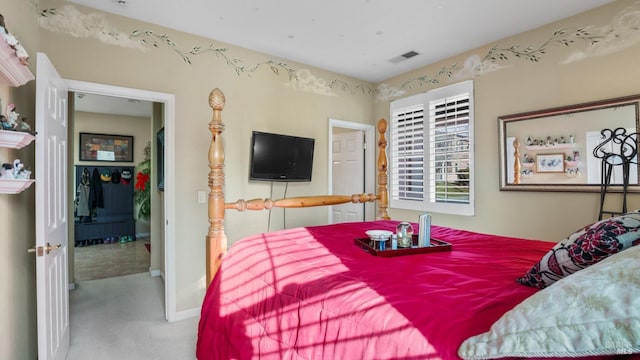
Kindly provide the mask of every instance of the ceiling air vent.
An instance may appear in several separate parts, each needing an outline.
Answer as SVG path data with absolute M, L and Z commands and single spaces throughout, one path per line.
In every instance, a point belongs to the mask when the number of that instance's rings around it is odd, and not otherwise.
M 410 51 L 398 56 L 391 59 L 390 58 L 390 62 L 395 64 L 405 60 L 409 59 L 418 55 L 420 54 L 414 51 Z

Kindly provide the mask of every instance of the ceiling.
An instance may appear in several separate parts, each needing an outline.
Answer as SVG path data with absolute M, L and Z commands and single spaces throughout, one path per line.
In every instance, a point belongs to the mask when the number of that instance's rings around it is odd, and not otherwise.
M 70 0 L 70 2 L 201 36 L 222 42 L 258 51 L 285 61 L 295 61 L 366 81 L 376 83 L 472 49 L 608 3 L 614 0 L 439 0 L 326 0 L 320 1 L 300 0 Z M 412 51 L 419 55 L 406 59 L 400 55 Z M 197 44 L 183 44 L 188 48 Z
M 152 103 L 148 101 L 143 101 L 117 97 L 93 94 L 75 93 L 74 108 L 75 111 L 109 114 L 118 115 L 132 116 L 150 119 L 152 112 Z

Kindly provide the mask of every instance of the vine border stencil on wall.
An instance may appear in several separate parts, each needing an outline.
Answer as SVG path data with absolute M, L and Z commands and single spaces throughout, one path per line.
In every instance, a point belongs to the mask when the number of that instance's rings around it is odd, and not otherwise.
M 561 63 L 566 64 L 592 56 L 609 54 L 640 43 L 640 0 L 618 14 L 606 25 L 599 27 L 592 25 L 574 28 L 561 28 L 554 31 L 549 38 L 536 45 L 522 46 L 518 44 L 503 46 L 494 44 L 483 57 L 476 54 L 469 56 L 461 67 L 456 63 L 442 67 L 436 74 L 422 74 L 408 78 L 397 87 L 382 83 L 375 88 L 365 82 L 352 82 L 337 78 L 328 81 L 315 75 L 308 68 L 296 69 L 284 61 L 270 59 L 247 66 L 243 60 L 232 56 L 229 48 L 219 47 L 212 43 L 206 46 L 196 45 L 187 50 L 182 49 L 165 33 L 159 33 L 149 29 L 144 30 L 136 29 L 127 33 L 118 30 L 109 24 L 105 16 L 97 12 L 84 14 L 72 5 L 66 5 L 59 9 L 51 8 L 38 11 L 38 0 L 32 0 L 40 26 L 50 31 L 64 33 L 77 37 L 94 37 L 107 44 L 140 49 L 144 51 L 166 47 L 179 56 L 185 64 L 192 64 L 192 58 L 204 54 L 211 54 L 220 59 L 239 76 L 252 74 L 265 67 L 275 76 L 286 74 L 293 88 L 326 96 L 337 96 L 335 89 L 354 95 L 357 93 L 375 95 L 377 101 L 384 101 L 403 96 L 407 91 L 440 83 L 447 80 L 462 80 L 476 77 L 514 65 L 516 61 L 523 60 L 533 63 L 538 63 L 555 47 L 576 49 L 580 43 L 584 45 L 582 49 L 578 49 Z

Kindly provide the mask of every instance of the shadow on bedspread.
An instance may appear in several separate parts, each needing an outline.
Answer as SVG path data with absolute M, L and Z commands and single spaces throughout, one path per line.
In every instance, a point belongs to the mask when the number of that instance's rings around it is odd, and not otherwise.
M 292 229 L 254 236 L 238 242 L 231 248 L 207 293 L 203 306 L 200 324 L 197 353 L 199 359 L 386 359 L 390 358 L 421 359 L 436 358 L 457 359 L 457 349 L 463 340 L 484 331 L 505 312 L 537 290 L 516 284 L 515 278 L 521 275 L 554 244 L 550 243 L 480 234 L 433 226 L 432 236 L 453 243 L 453 251 L 448 252 L 385 258 L 373 256 L 354 245 L 353 239 L 363 237 L 366 230 L 373 229 L 395 230 L 396 221 L 378 221 Z

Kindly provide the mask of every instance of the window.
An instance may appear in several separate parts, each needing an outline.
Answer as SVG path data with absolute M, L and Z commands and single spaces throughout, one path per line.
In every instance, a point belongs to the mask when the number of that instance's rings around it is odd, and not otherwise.
M 434 90 L 422 94 L 394 101 L 390 105 L 391 131 L 390 137 L 391 187 L 390 207 L 395 208 L 465 215 L 474 215 L 473 130 L 473 81 L 467 81 Z

